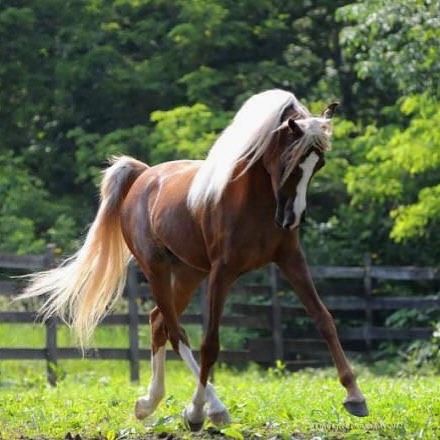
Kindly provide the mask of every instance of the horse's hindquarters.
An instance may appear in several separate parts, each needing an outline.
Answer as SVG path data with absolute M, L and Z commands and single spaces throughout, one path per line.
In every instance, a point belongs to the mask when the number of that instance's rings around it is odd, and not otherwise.
M 189 210 L 187 206 L 187 197 L 190 184 L 198 166 L 198 161 L 177 161 L 162 164 L 150 169 L 137 180 L 127 195 L 123 206 L 121 219 L 124 236 L 130 249 L 138 260 L 149 261 L 154 254 L 162 252 L 166 255 L 173 256 L 185 264 L 200 271 L 208 272 L 210 266 L 206 252 L 204 239 L 198 219 Z

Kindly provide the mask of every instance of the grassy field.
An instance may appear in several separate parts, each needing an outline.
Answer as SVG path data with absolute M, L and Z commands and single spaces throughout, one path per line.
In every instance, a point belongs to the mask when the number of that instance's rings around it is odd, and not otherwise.
M 333 369 L 304 371 L 299 373 L 287 373 L 281 368 L 264 371 L 252 367 L 243 372 L 218 367 L 215 377 L 218 393 L 229 408 L 234 423 L 221 431 L 228 437 L 264 439 L 275 438 L 307 439 L 312 438 L 383 439 L 440 439 L 440 378 L 436 376 L 404 378 L 381 376 L 361 366 L 359 382 L 368 399 L 371 416 L 361 419 L 348 415 L 340 405 L 345 393 L 336 380 Z M 126 439 L 131 438 L 155 438 L 166 432 L 181 438 L 212 438 L 216 432 L 206 424 L 204 432 L 194 436 L 186 431 L 180 415 L 183 408 L 188 402 L 194 390 L 194 381 L 181 363 L 174 361 L 167 364 L 167 396 L 154 416 L 142 423 L 133 417 L 133 404 L 139 394 L 144 394 L 149 377 L 148 362 L 143 363 L 141 384 L 131 384 L 128 379 L 128 371 L 126 362 L 92 361 L 63 361 L 60 366 L 61 381 L 55 389 L 45 383 L 45 366 L 43 362 L 2 361 L 0 369 L 0 439 L 42 438 L 53 439 L 64 438 L 69 431 L 74 436 L 79 433 L 82 438 Z
M 190 434 L 184 426 L 181 416 L 183 408 L 190 400 L 195 388 L 193 377 L 180 361 L 167 362 L 167 396 L 153 416 L 141 423 L 133 415 L 134 403 L 138 396 L 145 394 L 150 374 L 149 361 L 142 362 L 140 384 L 129 383 L 128 362 L 116 361 L 73 360 L 60 362 L 58 366 L 59 382 L 55 389 L 47 385 L 45 363 L 41 361 L 0 361 L 0 439 L 64 439 L 69 432 L 74 437 L 78 434 L 84 439 L 140 439 L 165 438 L 167 433 L 181 439 L 222 437 L 237 439 L 365 439 L 440 439 L 440 375 L 427 374 L 401 377 L 395 374 L 396 368 L 358 366 L 359 382 L 368 399 L 371 416 L 362 419 L 356 418 L 346 413 L 341 404 L 345 394 L 338 382 L 334 368 L 288 373 L 281 367 L 265 370 L 252 366 L 242 371 L 221 367 L 216 369 L 215 380 L 219 395 L 230 410 L 233 424 L 219 431 L 207 423 L 200 434 Z M 0 347 L 44 347 L 44 329 L 38 326 L 1 324 L 0 329 Z M 127 347 L 127 329 L 122 327 L 97 328 L 92 346 L 111 347 Z M 60 346 L 72 346 L 72 339 L 67 328 L 60 328 L 58 342 Z M 189 332 L 195 345 L 200 337 L 200 328 L 190 327 Z M 149 334 L 146 326 L 141 332 L 141 346 L 148 346 Z

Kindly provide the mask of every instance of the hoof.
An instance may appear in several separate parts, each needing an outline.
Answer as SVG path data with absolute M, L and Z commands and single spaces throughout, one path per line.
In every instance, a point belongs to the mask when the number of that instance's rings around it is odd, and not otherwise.
M 369 413 L 367 405 L 365 401 L 358 402 L 352 401 L 345 401 L 343 404 L 346 410 L 351 414 L 358 417 L 364 417 L 369 415 Z
M 141 420 L 147 417 L 153 413 L 155 409 L 155 406 L 151 405 L 150 401 L 148 399 L 140 397 L 136 402 L 135 407 L 135 415 L 138 420 Z
M 187 427 L 189 428 L 191 432 L 199 432 L 203 427 L 204 422 L 196 422 L 194 423 L 190 421 L 187 419 L 185 422 Z
M 201 430 L 203 428 L 204 420 L 198 421 L 191 421 L 188 416 L 187 413 L 186 409 L 185 409 L 182 414 L 184 421 L 185 426 L 192 432 L 197 432 Z
M 221 426 L 230 424 L 231 422 L 230 416 L 227 410 L 225 409 L 224 411 L 212 413 L 210 415 L 208 412 L 208 416 L 212 423 L 218 426 Z

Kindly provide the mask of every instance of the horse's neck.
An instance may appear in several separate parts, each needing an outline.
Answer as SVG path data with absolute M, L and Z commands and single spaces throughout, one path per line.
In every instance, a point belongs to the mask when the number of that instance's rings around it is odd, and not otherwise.
M 245 166 L 237 167 L 235 176 L 239 176 L 237 182 L 241 187 L 241 189 L 245 198 L 249 199 L 249 202 L 253 202 L 257 199 L 261 206 L 265 205 L 265 203 L 271 206 L 275 203 L 270 176 L 264 167 L 262 159 L 260 159 L 241 175 Z

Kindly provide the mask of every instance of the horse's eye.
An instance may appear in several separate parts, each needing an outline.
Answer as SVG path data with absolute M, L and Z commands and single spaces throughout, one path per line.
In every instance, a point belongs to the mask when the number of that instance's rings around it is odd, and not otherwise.
M 298 138 L 298 136 L 290 130 L 288 130 L 286 137 L 286 146 L 289 146 L 295 142 Z

